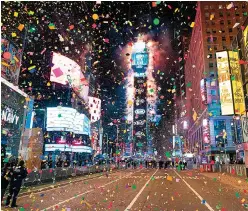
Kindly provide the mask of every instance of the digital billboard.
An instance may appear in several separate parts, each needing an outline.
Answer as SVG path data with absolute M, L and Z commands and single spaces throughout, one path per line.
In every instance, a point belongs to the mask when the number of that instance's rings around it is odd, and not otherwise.
M 50 81 L 58 83 L 65 85 L 69 83 L 75 85 L 75 86 L 79 85 L 80 79 L 83 75 L 82 75 L 80 66 L 74 61 L 63 55 L 53 52 L 52 59 L 52 65 L 53 65 L 51 69 Z
M 241 70 L 239 62 L 239 57 L 238 52 L 230 51 L 227 53 L 229 54 L 229 58 L 230 70 L 232 76 L 231 77 L 232 88 L 234 101 L 234 110 L 235 114 L 241 115 L 245 113 L 245 103 L 242 78 Z
M 5 78 L 8 81 L 14 84 L 14 85 L 18 85 L 18 80 L 20 71 L 21 59 L 22 55 L 22 51 L 16 48 L 11 42 L 6 39 L 1 39 L 1 77 Z
M 78 113 L 75 109 L 66 107 L 48 107 L 47 110 L 47 131 L 67 131 L 72 132 L 76 134 L 81 134 L 90 135 L 90 120 L 83 114 Z
M 88 101 L 89 85 L 88 81 L 87 80 L 81 71 L 81 67 L 74 61 L 67 57 L 57 53 L 53 52 L 52 61 L 52 66 L 51 70 L 50 81 L 65 85 L 68 83 L 79 96 L 82 99 L 86 102 Z
M 91 115 L 91 121 L 92 123 L 98 121 L 100 119 L 101 113 L 101 100 L 98 98 L 93 97 L 89 97 L 89 111 Z
M 230 77 L 230 71 L 229 66 L 228 55 L 227 51 L 224 51 L 220 52 L 216 52 L 217 64 L 218 76 L 220 95 L 221 111 L 222 115 L 230 115 L 234 114 L 233 100 L 232 93 Z
M 92 153 L 92 148 L 87 146 L 76 146 L 65 144 L 45 144 L 45 151 L 47 152 L 51 152 L 59 150 L 59 151 L 64 152 L 77 152 Z

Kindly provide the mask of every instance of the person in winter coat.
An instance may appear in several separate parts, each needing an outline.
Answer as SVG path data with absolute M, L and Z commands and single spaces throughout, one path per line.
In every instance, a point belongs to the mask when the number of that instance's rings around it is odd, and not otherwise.
M 11 198 L 13 197 L 11 205 L 11 207 L 17 207 L 16 203 L 18 194 L 20 190 L 22 183 L 23 179 L 25 179 L 27 175 L 27 171 L 25 167 L 24 166 L 24 162 L 25 161 L 21 160 L 18 166 L 13 168 L 13 171 L 11 177 L 9 189 L 9 193 L 6 202 L 6 206 L 9 206 Z
M 4 167 L 2 168 L 1 175 L 1 203 L 3 200 L 3 198 L 5 194 L 7 188 L 11 179 L 11 167 L 10 163 L 5 163 Z

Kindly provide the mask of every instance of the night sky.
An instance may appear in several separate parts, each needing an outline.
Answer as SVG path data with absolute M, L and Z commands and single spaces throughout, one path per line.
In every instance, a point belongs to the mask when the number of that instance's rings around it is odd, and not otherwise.
M 159 43 L 162 54 L 163 60 L 158 62 L 154 69 L 154 73 L 158 85 L 161 89 L 158 94 L 159 98 L 159 113 L 168 118 L 172 108 L 172 105 L 166 106 L 173 96 L 167 91 L 173 87 L 173 82 L 171 78 L 176 78 L 178 55 L 177 41 L 174 38 L 175 31 L 185 29 L 191 30 L 190 25 L 194 20 L 196 2 L 102 2 L 99 4 L 95 2 L 2 2 L 2 6 L 1 10 L 2 14 L 2 36 L 6 36 L 14 42 L 19 48 L 24 50 L 19 85 L 27 93 L 34 96 L 37 100 L 35 106 L 37 108 L 41 108 L 51 104 L 51 102 L 59 104 L 61 102 L 66 106 L 68 93 L 67 87 L 60 86 L 60 89 L 52 90 L 53 84 L 49 83 L 51 63 L 51 51 L 58 52 L 72 59 L 83 66 L 85 52 L 89 52 L 91 56 L 92 71 L 99 86 L 95 94 L 102 99 L 103 126 L 115 119 L 119 119 L 123 118 L 126 105 L 125 100 L 125 87 L 127 71 L 122 64 L 123 56 L 121 51 L 128 43 L 135 42 L 136 37 L 140 34 L 148 35 L 153 40 Z M 20 24 L 24 24 L 24 28 L 21 32 L 18 28 Z M 95 21 L 92 17 L 93 14 L 97 14 L 99 18 Z M 155 18 L 159 19 L 159 24 L 155 26 L 154 21 Z M 28 68 L 34 65 L 36 66 L 33 71 L 29 71 Z M 164 75 L 155 74 L 159 69 Z

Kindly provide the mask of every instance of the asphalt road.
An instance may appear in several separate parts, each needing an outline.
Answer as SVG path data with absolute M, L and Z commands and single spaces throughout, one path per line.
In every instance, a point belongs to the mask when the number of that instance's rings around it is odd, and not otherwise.
M 74 211 L 94 210 L 127 211 L 131 210 L 142 211 L 206 211 L 210 210 L 233 211 L 238 211 L 247 210 L 244 205 L 248 202 L 248 190 L 237 189 L 230 185 L 222 183 L 217 178 L 212 179 L 204 176 L 194 171 L 188 170 L 179 172 L 173 169 L 160 170 L 158 169 L 129 169 L 121 171 L 114 172 L 108 176 L 104 174 L 99 177 L 81 181 L 77 179 L 77 182 L 72 182 L 66 185 L 56 187 L 48 186 L 50 188 L 40 192 L 32 193 L 32 189 L 27 195 L 20 195 L 17 202 L 21 211 L 33 210 L 36 211 L 45 210 Z M 17 210 L 19 209 L 3 208 L 1 210 Z

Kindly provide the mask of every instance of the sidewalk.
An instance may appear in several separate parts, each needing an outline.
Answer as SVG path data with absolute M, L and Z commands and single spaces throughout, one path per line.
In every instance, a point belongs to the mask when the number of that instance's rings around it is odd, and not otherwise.
M 232 174 L 216 172 L 215 173 L 211 172 L 202 172 L 198 171 L 200 175 L 219 181 L 225 184 L 230 185 L 238 189 L 246 190 L 248 193 L 248 178 L 236 176 L 230 175 Z

